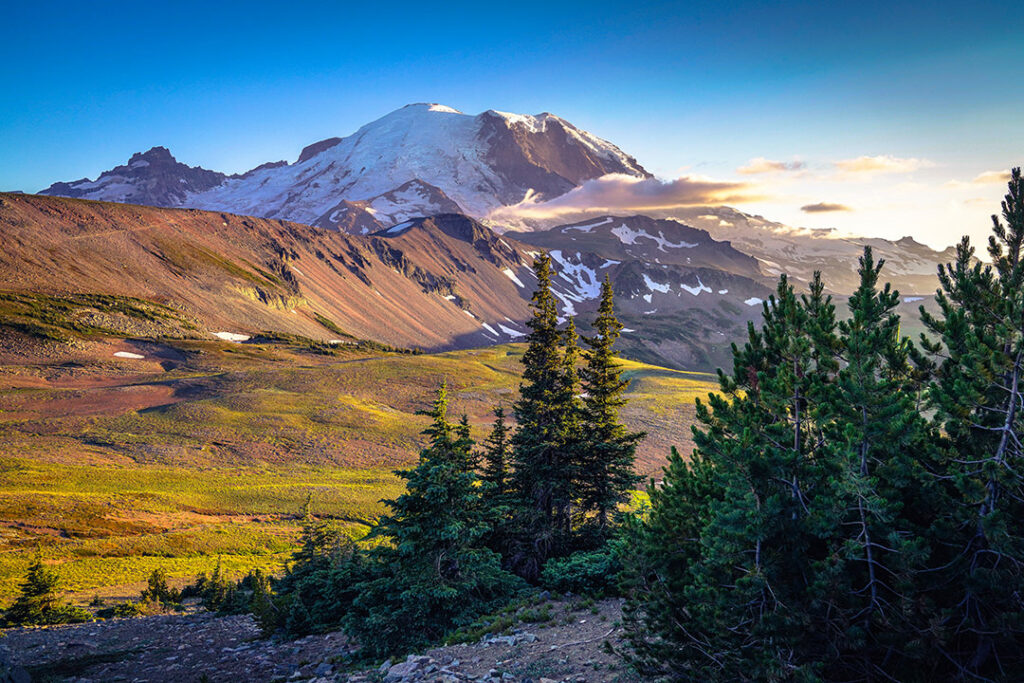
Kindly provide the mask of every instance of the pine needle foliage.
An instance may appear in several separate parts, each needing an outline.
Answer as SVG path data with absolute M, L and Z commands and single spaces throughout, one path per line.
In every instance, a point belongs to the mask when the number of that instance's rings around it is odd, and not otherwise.
M 733 372 L 719 372 L 720 393 L 697 405 L 696 449 L 687 461 L 673 451 L 661 485 L 649 487 L 651 509 L 626 521 L 627 543 L 639 551 L 626 562 L 628 657 L 641 672 L 687 681 L 776 680 L 876 681 L 1017 680 L 1024 664 L 1024 446 L 1021 441 L 1024 367 L 1024 184 L 1019 169 L 1013 169 L 1001 219 L 994 216 L 988 266 L 978 262 L 967 238 L 959 245 L 955 262 L 940 269 L 939 314 L 921 313 L 933 337 L 923 337 L 920 350 L 899 334 L 898 292 L 879 284 L 883 265 L 867 248 L 860 262 L 860 285 L 848 301 L 849 315 L 841 323 L 818 275 L 799 298 L 784 276 L 763 309 L 761 330 L 750 325 L 746 345 L 733 348 Z

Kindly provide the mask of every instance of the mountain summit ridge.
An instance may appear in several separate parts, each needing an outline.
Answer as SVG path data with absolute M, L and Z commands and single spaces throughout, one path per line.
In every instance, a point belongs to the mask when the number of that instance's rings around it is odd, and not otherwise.
M 368 202 L 371 216 L 374 201 L 413 182 L 428 190 L 407 195 L 401 217 L 387 216 L 400 222 L 411 216 L 456 210 L 481 218 L 497 206 L 516 204 L 529 193 L 545 198 L 561 195 L 587 180 L 614 172 L 649 178 L 650 174 L 633 158 L 614 145 L 550 113 L 527 115 L 490 110 L 472 116 L 442 104 L 419 103 L 407 105 L 363 126 L 349 136 L 326 138 L 305 146 L 294 163 L 272 162 L 233 176 L 179 163 L 165 147 L 155 147 L 93 180 L 54 183 L 39 194 L 160 206 L 198 208 L 290 220 L 338 230 L 346 221 L 330 218 L 341 202 Z

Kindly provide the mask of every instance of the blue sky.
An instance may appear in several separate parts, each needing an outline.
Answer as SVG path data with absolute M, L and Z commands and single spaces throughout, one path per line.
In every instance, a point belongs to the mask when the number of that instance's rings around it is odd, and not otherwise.
M 550 111 L 622 147 L 662 179 L 693 175 L 746 183 L 758 199 L 739 207 L 790 223 L 896 237 L 909 233 L 938 245 L 975 228 L 982 235 L 1004 189 L 998 182 L 972 182 L 981 174 L 1024 163 L 1024 19 L 1017 3 L 824 3 L 820 2 L 622 3 L 260 3 L 177 2 L 7 3 L 0 31 L 0 54 L 5 86 L 0 92 L 0 188 L 36 191 L 56 181 L 95 175 L 154 145 L 166 145 L 182 162 L 228 172 L 241 172 L 268 160 L 295 159 L 303 146 L 324 137 L 344 134 L 410 101 L 440 102 L 473 114 L 490 108 L 523 113 Z M 865 157 L 917 163 L 875 164 L 863 174 L 835 164 Z M 851 211 L 808 213 L 799 208 L 813 203 L 841 203 Z M 750 160 L 799 162 L 795 171 L 779 171 Z

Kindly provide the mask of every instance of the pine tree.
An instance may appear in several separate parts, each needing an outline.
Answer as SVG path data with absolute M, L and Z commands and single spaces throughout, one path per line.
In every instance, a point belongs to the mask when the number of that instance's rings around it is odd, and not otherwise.
M 839 522 L 834 468 L 825 456 L 821 414 L 836 369 L 833 308 L 816 276 L 809 296 L 798 298 L 784 276 L 774 296 L 764 305 L 762 332 L 749 327 L 749 340 L 742 350 L 735 347 L 733 375 L 719 371 L 720 393 L 697 405 L 698 418 L 705 428 L 694 430 L 697 447 L 690 467 L 675 457 L 666 473 L 662 492 L 652 491 L 651 521 L 639 539 L 638 551 L 652 570 L 636 580 L 627 613 L 637 666 L 684 680 L 767 680 L 815 676 L 828 636 L 820 630 L 820 594 L 815 580 L 821 567 L 830 561 L 830 548 L 823 540 Z M 706 498 L 698 502 L 683 498 L 698 492 Z M 683 524 L 679 531 L 671 532 L 671 523 Z M 659 531 L 669 532 L 668 542 L 660 537 Z
M 911 366 L 911 344 L 899 335 L 900 321 L 896 311 L 901 296 L 887 284 L 879 289 L 878 280 L 884 261 L 875 262 L 869 246 L 860 260 L 860 285 L 849 301 L 850 318 L 839 323 L 841 368 L 823 410 L 828 457 L 836 459 L 837 501 L 842 503 L 840 522 L 826 539 L 833 548 L 833 562 L 822 565 L 823 601 L 829 606 L 821 628 L 828 635 L 830 655 L 822 658 L 824 670 L 830 679 L 870 679 L 895 674 L 905 681 L 921 669 L 923 656 L 917 635 L 924 622 L 919 612 L 920 578 L 930 554 L 926 537 L 936 505 L 926 468 L 932 465 L 936 437 L 918 410 L 918 391 Z
M 583 394 L 583 438 L 581 444 L 581 465 L 579 477 L 583 509 L 596 511 L 598 530 L 604 536 L 611 512 L 628 499 L 629 492 L 642 479 L 634 473 L 635 453 L 637 445 L 645 436 L 642 432 L 629 432 L 619 419 L 618 411 L 626 403 L 624 393 L 628 383 L 622 379 L 620 366 L 615 362 L 614 347 L 623 327 L 614 315 L 614 296 L 611 281 L 607 276 L 601 286 L 600 303 L 593 326 L 594 336 L 584 340 L 589 349 L 585 354 L 586 364 L 581 373 Z
M 993 215 L 993 233 L 989 240 L 990 267 L 975 261 L 973 248 L 966 236 L 958 246 L 956 261 L 940 270 L 939 315 L 932 316 L 922 308 L 922 318 L 945 350 L 928 395 L 948 442 L 938 479 L 945 485 L 948 501 L 936 526 L 940 557 L 936 564 L 944 579 L 929 596 L 938 605 L 932 630 L 938 634 L 943 661 L 949 664 L 948 676 L 965 679 L 990 678 L 1009 680 L 1024 664 L 1024 595 L 1019 588 L 1024 580 L 1024 462 L 1022 407 L 1024 400 L 1024 259 L 1024 180 L 1018 167 L 1011 171 L 1008 192 L 1002 204 L 1002 219 Z
M 490 530 L 485 509 L 479 497 L 478 477 L 471 467 L 471 443 L 462 427 L 451 424 L 447 418 L 448 401 L 446 388 L 443 384 L 428 415 L 432 422 L 424 433 L 430 439 L 415 468 L 396 472 L 406 483 L 406 492 L 394 500 L 384 501 L 390 510 L 373 529 L 368 537 L 382 542 L 370 551 L 370 560 L 379 568 L 376 576 L 361 583 L 349 612 L 343 618 L 345 629 L 362 643 L 365 655 L 386 657 L 435 642 L 451 628 L 469 623 L 482 612 L 507 598 L 519 586 L 512 576 L 501 569 L 499 555 L 481 545 Z

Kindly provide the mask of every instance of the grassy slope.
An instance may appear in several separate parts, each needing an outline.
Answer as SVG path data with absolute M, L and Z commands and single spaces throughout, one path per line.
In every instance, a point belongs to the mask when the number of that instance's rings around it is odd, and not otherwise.
M 58 357 L 41 360 L 14 359 L 0 366 L 0 604 L 8 602 L 36 547 L 58 567 L 68 589 L 80 595 L 131 595 L 156 565 L 180 580 L 213 568 L 219 555 L 225 567 L 238 572 L 256 566 L 279 570 L 297 534 L 296 513 L 310 491 L 317 511 L 335 518 L 354 532 L 382 510 L 379 499 L 397 494 L 399 485 L 390 470 L 414 459 L 425 419 L 417 414 L 443 378 L 452 386 L 454 411 L 468 413 L 478 438 L 486 433 L 493 403 L 514 399 L 522 346 L 505 346 L 421 356 L 343 352 L 336 355 L 312 354 L 295 345 L 258 345 L 184 341 L 159 343 L 95 338 Z M 641 454 L 641 471 L 655 473 L 672 443 L 687 448 L 694 398 L 712 389 L 708 377 L 624 361 L 631 399 L 624 416 L 632 427 L 651 432 Z M 144 360 L 113 359 L 113 350 L 125 347 L 146 356 Z

